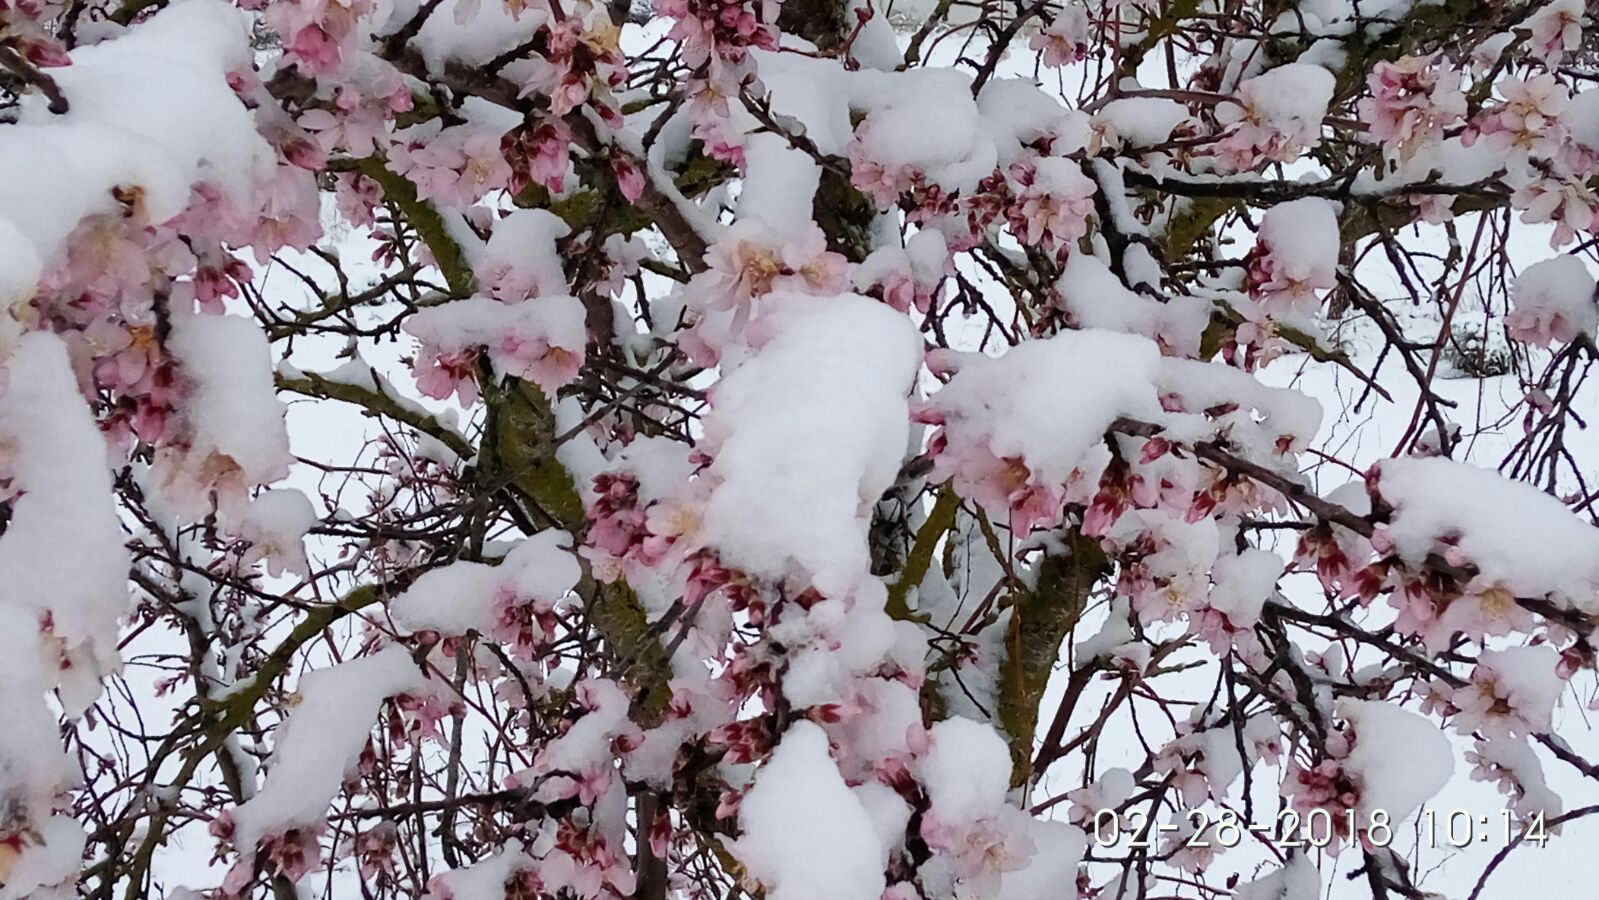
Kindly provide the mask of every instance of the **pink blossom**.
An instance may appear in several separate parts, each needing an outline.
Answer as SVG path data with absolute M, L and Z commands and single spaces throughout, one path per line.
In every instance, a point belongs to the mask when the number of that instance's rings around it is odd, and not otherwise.
M 556 775 L 547 780 L 539 794 L 548 801 L 575 798 L 584 806 L 591 806 L 615 784 L 615 773 L 608 763 L 602 762 L 583 769 L 574 775 Z
M 522 83 L 519 96 L 543 95 L 548 98 L 551 113 L 556 116 L 564 116 L 585 102 L 589 95 L 589 86 L 583 78 L 570 70 L 563 69 L 545 59 L 531 60 L 531 74 Z M 576 18 L 567 18 L 567 22 L 574 22 Z
M 1268 246 L 1261 244 L 1265 252 L 1252 254 L 1248 278 L 1251 293 L 1269 310 L 1276 309 L 1283 312 L 1308 312 L 1320 306 L 1320 294 L 1337 286 L 1336 273 L 1323 268 L 1305 265 L 1306 260 L 1274 254 Z
M 1437 144 L 1442 140 L 1444 128 L 1463 118 L 1466 112 L 1465 98 L 1459 87 L 1460 75 L 1447 67 L 1436 65 L 1436 55 L 1422 57 L 1405 56 L 1393 63 L 1378 62 L 1366 80 L 1373 96 L 1360 101 L 1359 109 L 1362 120 L 1370 126 L 1371 136 L 1382 143 L 1387 158 L 1407 161 L 1423 148 Z
M 438 399 L 445 399 L 458 393 L 462 406 L 471 406 L 477 400 L 476 362 L 480 353 L 474 348 L 424 357 L 426 361 L 419 367 L 413 366 L 418 388 L 426 396 Z
M 710 62 L 713 77 L 735 84 L 734 73 L 724 68 L 743 62 L 750 47 L 769 49 L 776 46 L 776 31 L 771 23 L 776 23 L 776 3 L 767 0 L 715 0 L 660 0 L 655 7 L 656 14 L 676 20 L 668 37 L 679 42 L 685 61 L 694 68 Z M 758 5 L 763 14 L 758 18 L 752 5 Z
M 640 501 L 638 477 L 629 472 L 621 470 L 598 474 L 593 481 L 593 499 L 587 511 L 593 522 L 581 553 L 593 563 L 597 578 L 611 583 L 622 577 L 644 576 L 670 558 L 681 561 L 682 551 L 672 554 L 680 540 L 695 533 L 699 526 L 699 511 L 696 505 L 662 500 Z M 733 574 L 702 561 L 686 575 L 685 604 L 724 586 Z
M 397 741 L 406 740 L 416 742 L 425 740 L 444 741 L 440 726 L 455 711 L 459 710 L 458 704 L 453 705 L 444 697 L 436 693 L 402 694 L 394 698 L 395 705 L 400 714 L 393 722 L 398 728 L 391 727 L 392 737 Z
M 1326 813 L 1333 830 L 1328 850 L 1334 852 L 1351 837 L 1346 830 L 1351 819 L 1349 812 L 1359 807 L 1361 791 L 1349 774 L 1345 772 L 1339 762 L 1349 752 L 1346 735 L 1333 735 L 1345 739 L 1341 752 L 1313 764 L 1290 762 L 1285 771 L 1281 791 L 1282 796 L 1289 801 L 1293 809 L 1305 817 L 1318 808 Z
M 501 139 L 502 153 L 513 171 L 508 185 L 512 193 L 520 193 L 529 183 L 538 184 L 552 192 L 561 192 L 569 165 L 571 134 L 565 123 L 559 120 L 546 120 L 535 126 L 514 129 Z
M 957 452 L 944 452 L 935 457 L 933 477 L 939 480 L 952 478 L 957 491 L 987 509 L 1003 511 L 1007 514 L 1011 531 L 1025 535 L 1037 526 L 1048 527 L 1060 521 L 1063 501 L 1061 487 L 1044 483 L 1035 477 L 1023 459 L 1013 457 L 999 458 L 983 447 L 971 446 Z
M 1481 641 L 1488 636 L 1502 637 L 1517 631 L 1529 630 L 1533 621 L 1532 615 L 1518 604 L 1513 591 L 1501 582 L 1487 582 L 1479 577 L 1468 584 L 1465 592 L 1446 606 L 1440 618 L 1441 627 L 1451 633 L 1462 633 L 1472 640 Z
M 158 390 L 154 382 L 157 371 L 167 361 L 156 336 L 154 323 L 140 324 L 130 322 L 114 323 L 111 319 L 100 318 L 90 323 L 83 331 L 83 340 L 96 357 L 94 370 L 96 382 L 109 389 L 129 395 L 149 395 Z
M 494 605 L 494 624 L 490 633 L 496 639 L 511 646 L 513 654 L 523 660 L 534 660 L 539 648 L 555 637 L 554 607 L 552 603 L 534 598 L 522 598 L 510 589 L 502 587 L 496 594 Z
M 636 275 L 640 270 L 640 262 L 648 256 L 648 250 L 641 240 L 617 234 L 607 237 L 604 248 L 608 264 L 604 278 L 597 284 L 596 289 L 605 294 L 615 296 L 621 291 L 627 279 Z
M 148 235 L 132 223 L 119 217 L 97 216 L 85 220 L 68 239 L 67 264 L 65 269 L 46 277 L 77 285 L 82 289 L 108 300 L 113 300 L 140 292 L 151 280 L 152 275 L 148 253 Z
M 770 242 L 770 236 L 749 231 L 731 234 L 712 247 L 708 255 L 710 271 L 695 281 L 703 290 L 703 306 L 715 310 L 736 310 L 741 319 L 748 319 L 756 299 L 775 290 L 790 290 L 821 295 L 836 294 L 844 287 L 848 263 L 842 256 L 827 249 L 825 236 L 819 227 L 814 226 L 774 247 Z
M 285 247 L 305 250 L 321 236 L 319 196 L 314 178 L 307 172 L 280 165 L 268 181 L 257 189 L 261 203 L 254 229 L 256 261 L 264 264 L 274 252 Z
M 1513 76 L 1504 79 L 1496 86 L 1504 101 L 1483 111 L 1463 138 L 1469 146 L 1479 134 L 1495 151 L 1514 152 L 1522 156 L 1532 152 L 1548 155 L 1559 147 L 1567 129 L 1559 119 L 1569 102 L 1569 91 L 1551 75 L 1543 73 L 1524 80 Z
M 395 113 L 411 109 L 411 97 L 408 89 L 391 68 L 383 67 L 374 76 L 339 86 L 332 109 L 319 107 L 306 110 L 300 117 L 299 124 L 316 135 L 324 150 L 342 149 L 354 157 L 365 157 L 386 151 L 392 139 L 389 128 Z
M 256 116 L 257 129 L 278 153 L 281 159 L 293 166 L 310 171 L 319 171 L 327 167 L 328 149 L 301 122 L 292 118 L 274 105 L 263 106 Z
M 1418 220 L 1430 225 L 1440 225 L 1452 220 L 1454 216 L 1453 211 L 1454 197 L 1443 194 L 1413 194 L 1406 196 L 1406 202 L 1414 209 Z
M 934 812 L 929 812 L 922 820 L 920 831 L 922 839 L 948 863 L 953 874 L 976 896 L 992 896 L 997 893 L 1002 874 L 1024 868 L 1035 853 L 1036 845 L 1015 820 L 1022 816 L 992 816 L 960 821 L 945 821 Z
M 577 379 L 584 358 L 584 346 L 578 341 L 559 343 L 562 339 L 546 334 L 525 335 L 512 332 L 506 334 L 500 342 L 498 349 L 504 365 L 537 384 L 549 394 Z
M 1522 221 L 1531 224 L 1552 222 L 1555 226 L 1549 245 L 1558 248 L 1575 240 L 1578 233 L 1595 231 L 1599 224 L 1599 196 L 1582 180 L 1545 177 L 1527 178 L 1523 177 L 1519 181 L 1511 198 L 1511 206 L 1522 210 Z
M 1340 239 L 1336 215 L 1329 204 L 1316 198 L 1303 198 L 1271 208 L 1262 219 L 1257 246 L 1249 253 L 1246 283 L 1251 297 L 1260 303 L 1266 315 L 1276 317 L 1309 315 L 1321 305 L 1320 294 L 1337 286 Z
M 470 206 L 489 192 L 507 187 L 513 172 L 502 154 L 500 138 L 492 133 L 463 125 L 446 129 L 436 138 L 424 144 L 413 143 L 396 146 L 390 153 L 390 167 L 417 183 L 418 198 L 435 201 L 449 208 L 461 209 Z
M 358 173 L 341 173 L 335 177 L 335 203 L 339 212 L 347 222 L 356 227 L 368 227 L 376 224 L 376 212 L 383 202 L 384 196 L 381 186 L 369 177 Z
M 295 65 L 312 75 L 331 74 L 339 69 L 347 54 L 353 52 L 360 18 L 373 11 L 371 0 L 285 0 L 268 4 L 265 8 L 265 20 L 278 33 L 284 36 L 284 51 Z
M 192 241 L 209 243 L 241 245 L 249 242 L 252 219 L 231 198 L 213 183 L 201 182 L 194 185 L 189 203 L 185 210 L 167 225 Z M 223 251 L 216 247 L 218 255 Z
M 913 309 L 925 313 L 931 306 L 937 284 L 919 278 L 910 258 L 902 248 L 891 246 L 874 251 L 863 263 L 855 267 L 849 279 L 856 289 L 879 297 L 890 306 L 903 312 Z
M 314 828 L 306 827 L 290 827 L 280 832 L 263 837 L 258 844 L 257 855 L 267 859 L 267 869 L 283 876 L 291 882 L 296 882 L 320 862 L 321 852 L 318 837 L 323 828 L 319 826 Z
M 295 31 L 285 42 L 284 51 L 294 58 L 299 66 L 312 72 L 325 73 L 336 70 L 342 59 L 343 54 L 338 42 L 319 25 L 312 24 Z
M 1238 123 L 1228 130 L 1212 149 L 1219 168 L 1227 172 L 1242 172 L 1251 171 L 1265 162 L 1295 156 L 1294 149 L 1287 148 L 1281 135 L 1274 130 L 1246 120 Z
M 1504 320 L 1507 333 L 1511 339 L 1539 346 L 1547 346 L 1553 342 L 1569 343 L 1594 332 L 1599 326 L 1599 310 L 1596 306 L 1594 277 L 1580 260 L 1571 256 L 1559 256 L 1531 265 L 1518 277 L 1512 288 L 1512 307 Z
M 393 879 L 396 873 L 394 854 L 398 837 L 397 829 L 393 823 L 381 822 L 361 832 L 351 840 L 350 855 L 357 859 L 362 877 L 369 880 L 382 881 Z
M 616 179 L 619 190 L 625 200 L 630 203 L 636 202 L 643 194 L 645 186 L 644 175 L 630 158 L 616 156 L 611 159 L 611 166 Z
M 46 26 L 45 21 L 53 12 L 52 8 L 37 0 L 0 0 L 0 34 L 29 62 L 41 68 L 50 68 L 71 65 L 71 60 L 66 47 Z
M 1555 309 L 1544 310 L 1514 309 L 1505 316 L 1504 321 L 1507 335 L 1513 340 L 1541 347 L 1547 347 L 1556 342 L 1569 343 L 1583 333 L 1561 310 Z

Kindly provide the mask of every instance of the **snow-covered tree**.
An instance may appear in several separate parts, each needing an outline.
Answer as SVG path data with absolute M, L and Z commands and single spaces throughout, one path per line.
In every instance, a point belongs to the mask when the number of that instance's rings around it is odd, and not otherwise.
M 1399 897 L 1562 896 L 1558 868 L 1515 865 L 1599 811 L 1599 737 L 1590 732 L 1599 620 L 1599 393 L 1586 381 L 1599 354 L 1599 82 L 1582 2 L 1139 0 L 687 0 L 188 0 L 0 0 L 0 897 L 919 900 Z

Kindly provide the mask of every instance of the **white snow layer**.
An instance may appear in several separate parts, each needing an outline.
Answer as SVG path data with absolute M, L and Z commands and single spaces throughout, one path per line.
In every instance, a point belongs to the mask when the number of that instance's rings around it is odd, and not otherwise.
M 703 541 L 719 550 L 725 562 L 758 577 L 780 580 L 792 575 L 808 579 L 825 597 L 849 593 L 870 574 L 867 537 L 872 506 L 893 482 L 910 439 L 906 395 L 921 359 L 921 341 L 909 319 L 880 303 L 853 294 L 829 299 L 795 295 L 774 295 L 769 298 L 771 336 L 752 357 L 717 384 L 712 393 L 713 410 L 706 420 L 706 444 L 716 448 L 708 474 L 715 482 L 703 516 Z
M 202 460 L 212 455 L 233 460 L 250 486 L 269 483 L 286 476 L 293 461 L 285 421 L 285 408 L 275 391 L 270 345 L 256 321 L 240 316 L 173 312 L 168 346 L 193 390 L 184 407 L 192 433 L 190 437 L 190 452 Z
M 79 391 L 63 344 L 53 334 L 35 333 L 22 338 L 0 381 L 0 466 L 20 494 L 11 499 L 10 519 L 0 539 L 0 654 L 0 708 L 6 712 L 6 726 L 0 730 L 0 796 L 7 800 L 7 817 L 36 831 L 39 839 L 24 846 L 0 888 L 2 900 L 27 896 L 35 888 L 64 881 L 80 867 L 85 834 L 70 818 L 50 816 L 58 795 L 72 786 L 77 774 L 60 741 L 55 715 L 44 699 L 53 689 L 68 715 L 80 715 L 100 694 L 100 676 L 118 668 L 117 635 L 119 620 L 126 609 L 129 559 L 115 511 L 102 438 Z
M 1392 703 L 1347 699 L 1340 703 L 1338 714 L 1353 725 L 1356 736 L 1355 746 L 1342 764 L 1361 787 L 1358 811 L 1363 820 L 1376 810 L 1385 811 L 1395 824 L 1402 822 L 1442 788 L 1452 775 L 1454 760 L 1449 742 L 1440 729 L 1423 717 Z
M 423 573 L 407 590 L 387 604 L 395 623 L 411 631 L 431 630 L 446 636 L 458 636 L 472 630 L 487 634 L 494 623 L 494 603 L 502 591 L 519 599 L 537 599 L 553 604 L 566 596 L 577 584 L 581 571 L 569 533 L 553 529 L 540 532 L 516 545 L 497 566 L 463 560 Z
M 286 827 L 310 827 L 320 822 L 365 745 L 383 701 L 395 695 L 425 691 L 428 682 L 406 648 L 393 645 L 374 654 L 305 673 L 298 685 L 299 702 L 277 733 L 271 769 L 265 785 L 259 793 L 234 811 L 235 843 L 242 854 L 252 854 L 259 839 Z
M 830 755 L 826 734 L 816 724 L 806 721 L 793 725 L 783 737 L 742 802 L 739 815 L 743 836 L 730 843 L 733 853 L 765 888 L 767 900 L 878 900 L 886 886 L 884 872 L 887 854 L 873 819 L 857 793 L 849 790 Z
M 69 713 L 78 714 L 98 693 L 98 674 L 117 668 L 117 623 L 127 604 L 128 556 L 113 502 L 104 441 L 78 388 L 63 343 L 52 334 L 36 333 L 24 337 L 6 368 L 3 391 L 0 395 L 0 444 L 8 452 L 0 459 L 21 495 L 12 500 L 11 516 L 0 542 L 0 606 L 16 613 L 7 620 L 19 626 L 50 617 L 50 635 L 95 682 L 63 694 Z M 66 675 L 53 662 L 44 668 L 51 686 Z
M 1160 357 L 1156 344 L 1145 338 L 1090 329 L 1066 331 L 1049 338 L 1024 342 L 998 358 L 964 355 L 955 360 L 958 372 L 931 400 L 944 415 L 952 446 L 970 444 L 961 434 L 984 435 L 995 458 L 1023 458 L 1031 470 L 1045 480 L 1063 484 L 1113 422 L 1122 415 L 1154 421 L 1162 415 L 1153 385 L 1159 373 Z
M 1599 606 L 1599 531 L 1581 520 L 1556 499 L 1527 484 L 1507 479 L 1498 473 L 1465 463 L 1436 458 L 1382 460 L 1378 490 L 1395 511 L 1387 529 L 1397 552 L 1407 563 L 1419 564 L 1446 539 L 1491 583 L 1501 582 L 1518 596 L 1551 597 L 1589 611 Z

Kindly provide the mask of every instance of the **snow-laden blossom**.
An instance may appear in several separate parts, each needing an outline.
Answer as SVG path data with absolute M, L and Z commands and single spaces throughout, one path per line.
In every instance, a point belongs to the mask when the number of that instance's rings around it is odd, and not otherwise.
M 1305 198 L 1273 207 L 1265 214 L 1256 248 L 1250 253 L 1247 282 L 1250 293 L 1268 313 L 1276 315 L 1305 315 L 1320 305 L 1320 294 L 1337 286 L 1337 261 L 1340 242 L 1336 215 L 1328 202 L 1314 198 Z
M 604 278 L 599 287 L 603 292 L 614 296 L 621 290 L 626 280 L 636 275 L 640 270 L 640 263 L 649 256 L 646 243 L 636 237 L 628 237 L 617 234 L 607 238 L 604 245 L 605 254 L 609 264 Z
M 543 209 L 516 210 L 493 222 L 491 237 L 473 262 L 473 271 L 481 291 L 508 304 L 548 295 L 565 294 L 569 287 L 561 256 L 559 242 L 571 235 L 569 226 L 555 214 Z
M 1476 732 L 1489 736 L 1523 737 L 1547 732 L 1552 725 L 1552 713 L 1564 685 L 1556 670 L 1557 654 L 1546 645 L 1482 651 L 1467 683 L 1448 692 L 1447 700 L 1454 713 L 1450 724 L 1465 735 Z
M 1136 783 L 1132 773 L 1125 768 L 1113 767 L 1103 771 L 1098 779 L 1084 787 L 1067 792 L 1066 796 L 1071 805 L 1067 814 L 1069 821 L 1084 827 L 1092 828 L 1096 817 L 1101 811 L 1118 809 L 1133 793 Z
M 1224 129 L 1221 138 L 1213 147 L 1218 166 L 1226 171 L 1248 171 L 1267 161 L 1288 162 L 1319 143 L 1322 123 L 1334 90 L 1334 78 L 1325 68 L 1304 63 L 1295 63 L 1275 68 L 1241 83 L 1235 99 L 1217 105 L 1215 112 L 1217 123 Z
M 1550 66 L 1559 66 L 1566 54 L 1575 52 L 1581 45 L 1583 24 L 1586 20 L 1585 9 L 1582 0 L 1553 0 L 1540 8 L 1527 19 L 1525 24 L 1530 32 L 1529 54 Z
M 935 480 L 951 480 L 959 495 L 977 500 L 992 515 L 1009 517 L 1013 531 L 1023 535 L 1035 526 L 1059 523 L 1067 500 L 1088 505 L 1097 493 L 1108 461 L 1094 448 L 1119 409 L 1153 415 L 1157 401 L 1149 380 L 1159 358 L 1157 345 L 1147 339 L 1101 331 L 1064 331 L 1047 340 L 1026 342 L 998 359 L 938 352 L 929 355 L 928 366 L 941 377 L 953 373 L 948 383 L 914 414 L 917 421 L 936 427 L 927 440 Z M 1059 394 L 1053 386 L 1089 378 L 1104 379 L 1115 395 L 1110 404 L 1079 407 L 1071 397 Z
M 1583 336 L 1591 337 L 1599 326 L 1599 309 L 1596 305 L 1596 279 L 1580 259 L 1573 256 L 1561 256 L 1529 266 L 1514 283 L 1511 296 L 1511 308 L 1504 320 L 1507 333 L 1512 339 L 1544 347 L 1555 341 L 1569 343 Z
M 1295 759 L 1286 766 L 1280 792 L 1303 817 L 1307 835 L 1329 837 L 1329 850 L 1336 854 L 1345 843 L 1356 841 L 1369 850 L 1374 843 L 1387 843 L 1382 831 L 1389 834 L 1446 784 L 1453 769 L 1453 753 L 1449 742 L 1439 728 L 1422 716 L 1391 701 L 1344 699 L 1332 709 L 1341 723 L 1333 724 L 1314 759 Z M 1307 826 L 1316 809 L 1326 813 L 1322 827 Z
M 947 453 L 947 444 L 935 437 L 932 448 L 938 452 L 936 474 L 947 472 L 956 479 L 960 492 L 986 508 L 1007 511 L 1012 530 L 1025 534 L 1036 526 L 1051 524 L 1058 520 L 1063 500 L 1063 490 L 1036 477 L 1024 460 L 1018 457 L 1001 457 L 982 447 L 974 446 L 957 453 Z M 925 412 L 918 416 L 918 421 L 933 425 L 945 425 L 944 418 Z
M 1091 24 L 1086 6 L 1079 2 L 1069 2 L 1029 42 L 1030 48 L 1041 53 L 1041 63 L 1046 67 L 1057 68 L 1087 59 L 1091 37 Z
M 1473 764 L 1471 780 L 1493 782 L 1501 793 L 1507 797 L 1510 809 L 1521 822 L 1530 822 L 1535 816 L 1542 815 L 1546 821 L 1556 819 L 1563 810 L 1562 798 L 1547 784 L 1540 759 L 1525 740 L 1501 737 L 1478 741 L 1473 749 L 1464 754 L 1465 760 Z M 1548 828 L 1550 834 L 1559 834 L 1559 825 L 1553 825 Z
M 825 236 L 820 228 L 814 226 L 795 236 L 771 242 L 770 236 L 753 231 L 734 229 L 729 235 L 712 247 L 708 256 L 710 271 L 696 281 L 703 306 L 711 310 L 735 311 L 740 318 L 751 315 L 755 299 L 776 290 L 822 295 L 836 294 L 844 287 L 848 262 L 840 255 L 828 249 Z
M 851 168 L 851 184 L 873 198 L 880 209 L 891 209 L 898 201 L 900 196 L 911 188 L 913 182 L 918 173 L 910 166 L 905 164 L 883 164 L 872 158 L 864 143 L 858 139 L 849 145 L 848 152 Z
M 1009 209 L 1008 215 L 1013 231 L 1022 243 L 1063 253 L 1088 231 L 1088 220 L 1094 211 L 1094 195 L 1097 189 L 1093 180 L 1084 174 L 1077 163 L 1057 157 L 1047 157 L 1014 165 L 1008 174 L 1015 197 Z
M 555 602 L 552 598 L 522 597 L 512 586 L 503 586 L 496 592 L 494 604 L 494 623 L 490 631 L 491 636 L 511 647 L 514 655 L 525 660 L 533 660 L 539 648 L 555 637 Z
M 240 559 L 240 566 L 248 566 L 265 559 L 268 574 L 275 577 L 290 571 L 302 577 L 310 577 L 310 568 L 303 542 L 307 532 L 315 525 L 318 517 L 306 496 L 298 490 L 280 488 L 262 491 L 250 503 L 244 521 L 236 525 L 241 540 L 249 544 Z
M 975 896 L 996 896 L 1004 874 L 1024 869 L 1038 849 L 1021 826 L 1028 819 L 1018 811 L 1007 807 L 1007 812 L 971 821 L 945 822 L 933 815 L 923 818 L 920 835 L 948 867 L 953 878 Z
M 582 304 L 573 297 L 549 296 L 510 305 L 484 297 L 471 298 L 420 312 L 407 321 L 405 329 L 422 343 L 414 366 L 419 388 L 428 395 L 443 398 L 455 392 L 467 406 L 476 399 L 476 362 L 481 354 L 500 372 L 528 379 L 551 393 L 575 379 L 583 362 L 585 341 Z
M 950 273 L 948 240 L 941 231 L 923 230 L 911 236 L 903 248 L 891 245 L 874 250 L 866 259 L 851 267 L 850 281 L 858 291 L 879 297 L 895 309 L 907 311 L 913 308 L 920 312 L 928 312 L 935 300 L 940 285 Z
M 1204 570 L 1216 556 L 1215 526 L 1208 521 L 1192 524 L 1175 521 L 1166 514 L 1131 512 L 1123 515 L 1101 541 L 1101 546 L 1113 551 L 1124 563 L 1116 584 L 1116 594 L 1127 598 L 1141 625 L 1188 619 L 1195 620 L 1207 603 L 1209 587 Z
M 1390 449 L 1345 438 L 1311 398 L 1325 353 L 1255 375 L 1304 338 L 1332 347 L 1320 310 L 1329 290 L 1390 304 L 1361 284 L 1368 218 L 1400 251 L 1454 211 L 1499 203 L 1570 244 L 1599 225 L 1599 90 L 1566 100 L 1583 8 L 1569 0 L 1488 10 L 1464 32 L 1422 17 L 1439 56 L 1343 59 L 1334 39 L 1281 66 L 1293 15 L 1243 34 L 1201 8 L 1140 32 L 1149 4 L 1041 8 L 1029 58 L 977 76 L 904 59 L 880 2 L 846 3 L 820 33 L 774 0 L 659 0 L 649 41 L 622 52 L 616 4 L 239 0 L 275 44 L 267 55 L 229 3 L 195 0 L 104 15 L 45 0 L 0 0 L 0 57 L 14 101 L 0 116 L 0 619 L 23 626 L 0 631 L 0 882 L 11 895 L 54 897 L 132 821 L 146 849 L 209 817 L 220 844 L 217 896 L 248 895 L 321 870 L 359 873 L 377 893 L 420 893 L 400 859 L 450 857 L 427 897 L 610 900 L 650 891 L 696 896 L 732 867 L 769 900 L 1004 900 L 1117 893 L 1114 855 L 1083 860 L 1082 825 L 1149 805 L 1226 803 L 1240 775 L 1277 765 L 1290 809 L 1324 813 L 1347 847 L 1372 809 L 1408 810 L 1453 757 L 1428 743 L 1437 728 L 1397 706 L 1437 675 L 1423 712 L 1477 739 L 1474 762 L 1520 816 L 1559 809 L 1530 755 L 1567 683 L 1593 664 L 1579 618 L 1599 606 L 1599 544 L 1579 498 L 1546 495 L 1536 463 L 1468 474 L 1448 423 L 1430 423 L 1345 494 L 1322 490 Z M 197 780 L 85 826 L 80 793 L 148 781 L 137 746 L 81 773 L 60 742 L 117 661 L 117 622 L 142 635 L 195 620 L 206 638 L 156 688 L 211 725 L 170 735 Z M 1586 345 L 1599 327 L 1593 278 L 1577 255 L 1537 266 L 1466 314 L 1528 345 Z M 1199 872 L 1242 897 L 1315 895 L 1306 853 L 1249 886 L 1181 818 L 1146 868 Z M 333 432 L 288 448 L 284 393 L 367 405 L 377 436 L 364 460 L 325 458 Z M 1027 75 L 1104 55 L 1130 24 L 1150 65 L 1065 99 Z M 1510 396 L 1536 450 L 1569 398 L 1534 365 Z M 300 465 L 341 473 L 323 509 L 277 483 Z M 927 30 L 921 53 L 1006 24 L 989 10 Z M 1088 595 L 1079 623 L 1034 615 L 1065 573 Z M 1356 340 L 1345 363 L 1382 387 L 1403 367 Z M 521 770 L 506 775 L 434 745 L 465 735 Z M 391 381 L 367 351 L 393 342 L 415 381 Z M 1107 772 L 1130 707 L 1146 745 Z M 259 756 L 247 800 L 209 786 Z M 1197 38 L 1208 59 L 1162 71 L 1161 56 Z M 85 540 L 87 498 L 105 507 L 103 549 Z M 1505 231 L 1486 229 L 1477 257 L 1501 261 Z M 843 178 L 876 210 L 831 203 Z M 1419 47 L 1401 15 L 1379 39 Z M 1472 123 L 1453 65 L 1472 71 Z M 1316 572 L 1326 602 L 1291 595 Z M 60 345 L 53 376 L 28 348 Z M 1292 570 L 1268 548 L 1300 538 Z M 39 441 L 75 414 L 71 440 Z M 1104 697 L 1104 721 L 1075 715 Z

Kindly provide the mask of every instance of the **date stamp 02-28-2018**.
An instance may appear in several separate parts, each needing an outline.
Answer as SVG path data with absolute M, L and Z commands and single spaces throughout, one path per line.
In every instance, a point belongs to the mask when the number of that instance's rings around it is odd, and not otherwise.
M 1542 811 L 1522 820 L 1506 808 L 1481 816 L 1464 809 L 1438 810 L 1424 808 L 1411 826 L 1398 823 L 1382 808 L 1362 813 L 1350 808 L 1340 816 L 1320 807 L 1304 813 L 1285 808 L 1267 822 L 1246 821 L 1233 810 L 1212 811 L 1192 808 L 1185 815 L 1163 822 L 1150 822 L 1146 813 L 1135 809 L 1121 814 L 1106 808 L 1094 816 L 1092 836 L 1097 847 L 1132 850 L 1165 847 L 1173 837 L 1187 847 L 1202 849 L 1214 846 L 1232 848 L 1250 838 L 1284 849 L 1299 848 L 1318 849 L 1344 844 L 1357 834 L 1363 842 L 1377 848 L 1391 845 L 1397 832 L 1414 834 L 1418 845 L 1434 848 L 1464 848 L 1475 845 L 1506 846 L 1513 842 L 1544 846 L 1548 838 Z

